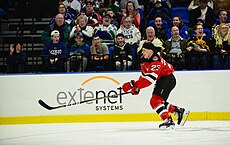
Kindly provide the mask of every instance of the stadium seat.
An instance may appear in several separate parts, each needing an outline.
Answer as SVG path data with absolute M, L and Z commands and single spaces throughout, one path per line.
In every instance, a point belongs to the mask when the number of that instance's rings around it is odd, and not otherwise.
M 177 15 L 178 17 L 179 15 L 182 20 L 187 22 L 189 19 L 189 14 L 188 7 L 175 7 L 173 8 L 172 9 L 171 16 L 172 18 Z
M 230 23 L 230 14 L 229 14 L 227 19 L 227 23 Z M 216 18 L 216 23 L 220 23 L 220 18 Z
M 140 15 L 140 17 L 141 23 L 144 17 L 144 14 L 142 9 L 140 8 L 138 8 L 138 11 Z
M 229 13 L 227 20 L 228 23 L 230 23 L 230 15 Z

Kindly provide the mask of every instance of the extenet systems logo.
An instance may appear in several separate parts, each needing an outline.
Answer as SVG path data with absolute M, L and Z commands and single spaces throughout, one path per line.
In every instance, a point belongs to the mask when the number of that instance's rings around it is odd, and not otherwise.
M 124 109 L 122 95 L 121 96 L 122 90 L 123 89 L 119 86 L 120 82 L 115 79 L 111 77 L 105 76 L 95 76 L 90 78 L 89 78 L 82 82 L 79 88 L 75 89 L 75 91 L 61 91 L 57 93 L 57 103 L 60 105 L 68 105 L 77 103 L 78 104 L 83 101 L 94 99 L 96 99 L 95 101 L 86 102 L 86 104 L 91 105 L 95 105 L 95 111 L 120 111 Z M 109 96 L 113 96 L 112 95 L 115 97 L 110 97 L 98 100 L 97 99 Z

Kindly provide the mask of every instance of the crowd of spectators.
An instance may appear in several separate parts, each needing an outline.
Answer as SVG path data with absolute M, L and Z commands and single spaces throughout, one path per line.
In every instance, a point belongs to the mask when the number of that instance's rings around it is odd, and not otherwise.
M 41 53 L 44 63 L 44 72 L 70 72 L 107 70 L 105 71 L 116 70 L 122 71 L 133 69 L 139 69 L 139 61 L 141 57 L 142 46 L 144 42 L 151 42 L 156 46 L 161 48 L 160 55 L 173 64 L 176 70 L 191 69 L 209 69 L 230 68 L 230 29 L 229 12 L 228 7 L 223 6 L 215 7 L 219 0 L 151 0 L 147 1 L 129 0 L 60 0 L 56 15 L 51 19 L 49 24 L 42 34 L 41 38 L 44 48 Z M 188 11 L 189 15 L 186 19 L 179 15 L 172 15 L 172 10 L 177 7 L 186 7 Z M 11 45 L 10 52 L 11 57 L 15 53 Z M 8 63 L 12 63 L 10 57 Z

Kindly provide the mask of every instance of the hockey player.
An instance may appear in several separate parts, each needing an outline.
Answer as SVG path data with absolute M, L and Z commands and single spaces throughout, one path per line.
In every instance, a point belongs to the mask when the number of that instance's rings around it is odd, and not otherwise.
M 124 83 L 122 87 L 123 91 L 126 92 L 130 91 L 133 95 L 135 95 L 139 94 L 140 89 L 147 87 L 151 85 L 155 85 L 150 102 L 151 107 L 153 108 L 162 119 L 163 123 L 159 125 L 159 128 L 174 128 L 175 125 L 169 113 L 174 113 L 174 114 L 178 119 L 177 124 L 183 126 L 189 114 L 189 111 L 185 111 L 185 109 L 180 107 L 175 106 L 167 102 L 170 93 L 175 86 L 176 84 L 176 80 L 173 74 L 174 70 L 173 66 L 167 62 L 160 56 L 157 54 L 160 50 L 160 48 L 159 47 L 155 47 L 152 43 L 148 42 L 147 42 L 143 44 L 142 55 L 141 69 L 142 71 L 141 75 L 137 81 L 132 80 L 129 82 Z

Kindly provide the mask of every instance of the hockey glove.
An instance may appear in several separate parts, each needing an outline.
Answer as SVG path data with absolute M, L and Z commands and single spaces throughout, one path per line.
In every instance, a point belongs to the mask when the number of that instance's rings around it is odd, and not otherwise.
M 132 95 L 138 95 L 140 91 L 140 89 L 139 88 L 135 86 L 135 87 L 132 88 L 130 92 L 131 92 Z
M 131 82 L 125 82 L 127 83 L 123 84 L 122 89 L 125 93 L 129 91 L 130 89 L 130 92 L 134 95 L 140 94 L 139 93 L 139 89 L 136 85 L 136 82 L 133 80 L 129 81 Z

